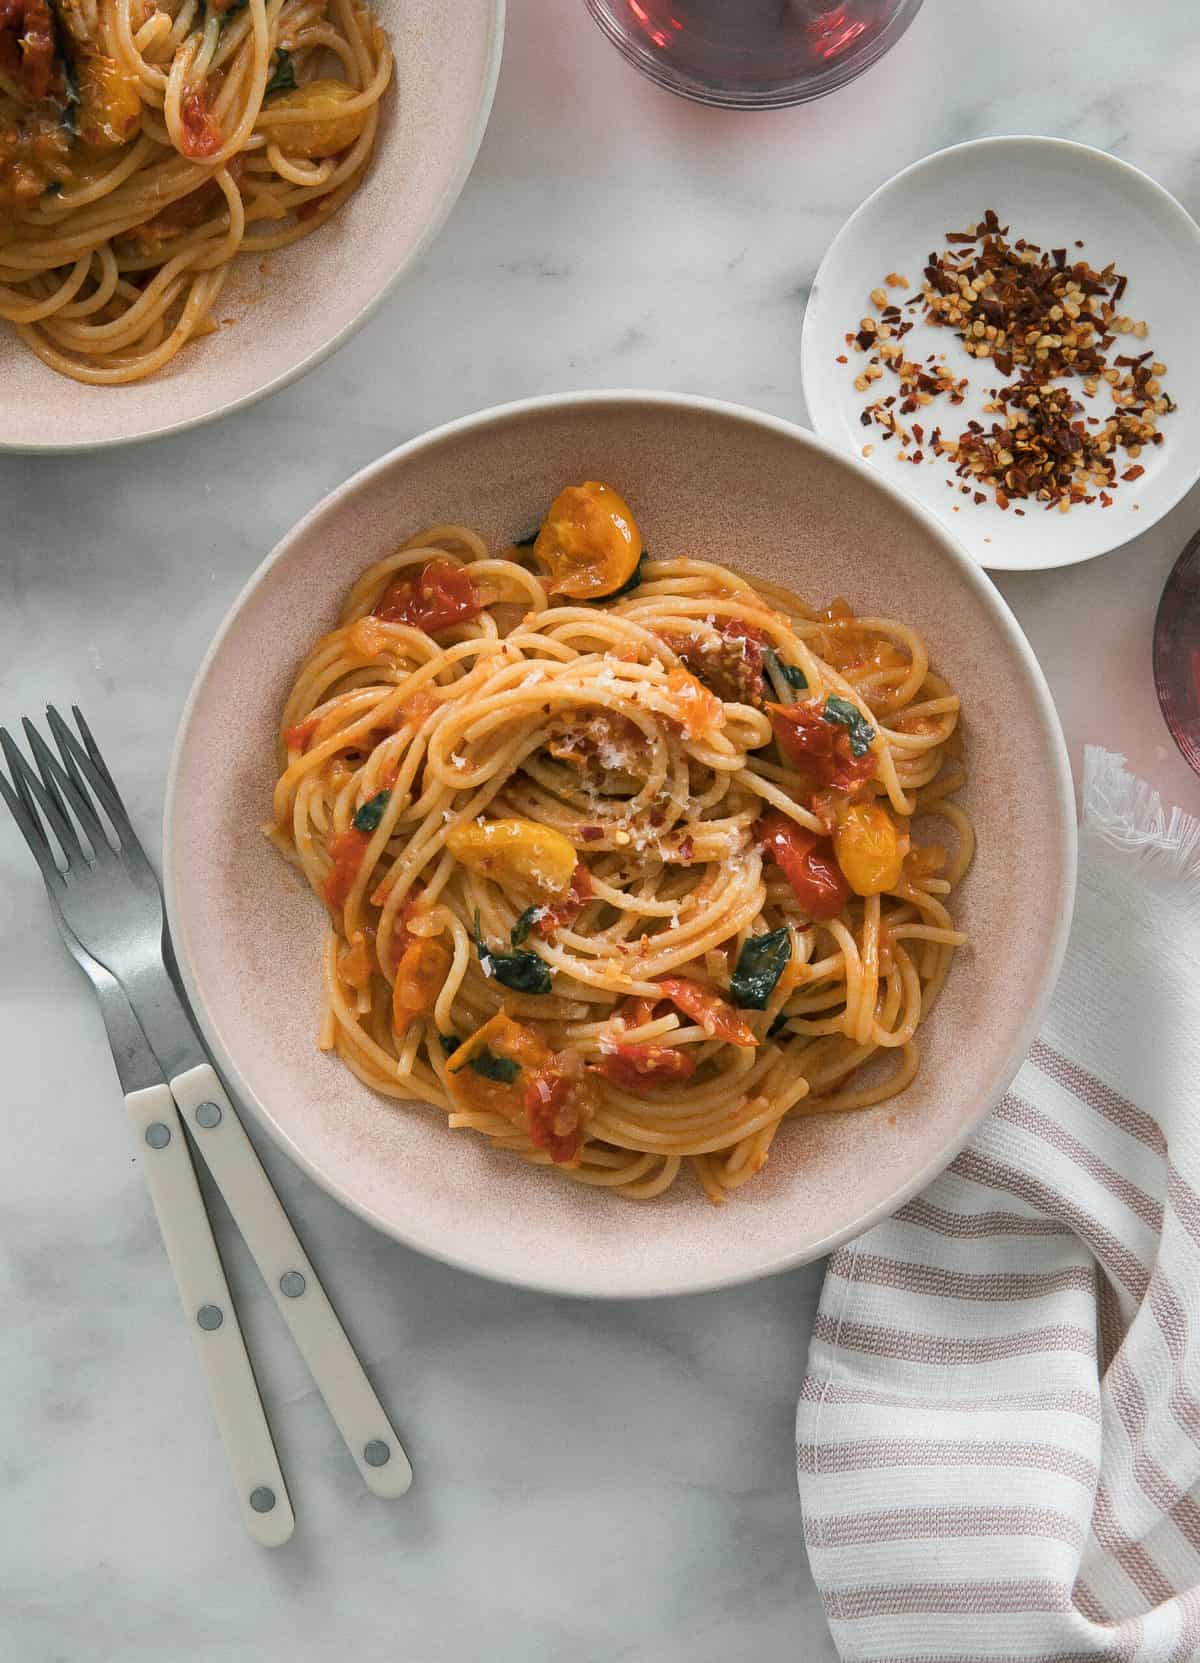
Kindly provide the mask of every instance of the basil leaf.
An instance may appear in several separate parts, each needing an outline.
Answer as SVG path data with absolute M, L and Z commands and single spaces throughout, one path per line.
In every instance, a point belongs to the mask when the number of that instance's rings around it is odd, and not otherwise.
M 536 541 L 541 529 L 540 526 L 531 533 L 523 537 L 519 538 L 513 540 L 513 546 L 519 548 L 525 548 L 532 547 Z
M 730 991 L 734 1005 L 744 1009 L 765 1010 L 769 999 L 791 957 L 792 951 L 790 933 L 786 926 L 771 932 L 747 938 L 743 945 L 730 982 Z
M 809 685 L 805 672 L 798 667 L 783 662 L 773 648 L 767 647 L 764 651 L 764 658 L 767 668 L 793 690 L 806 690 Z
M 823 715 L 825 721 L 834 725 L 842 725 L 847 729 L 852 756 L 862 757 L 868 750 L 875 735 L 875 730 L 852 703 L 835 695 L 830 695 L 827 699 Z
M 783 1029 L 786 1025 L 789 1019 L 785 1012 L 781 1010 L 770 1025 L 767 1031 L 767 1038 L 772 1038 L 777 1036 Z
M 511 1059 L 497 1055 L 485 1047 L 451 1072 L 458 1073 L 465 1066 L 469 1066 L 476 1072 L 488 1079 L 506 1084 L 512 1084 L 516 1079 L 520 1071 L 519 1065 Z
M 551 991 L 551 976 L 549 968 L 539 956 L 530 952 L 495 953 L 488 947 L 482 936 L 479 912 L 477 908 L 475 915 L 475 938 L 480 964 L 485 976 L 496 980 L 513 991 L 535 994 L 545 994 Z
M 275 50 L 273 73 L 264 90 L 264 96 L 277 92 L 295 89 L 297 85 L 290 52 L 282 47 Z M 230 10 L 239 10 L 241 6 L 234 6 Z M 249 0 L 242 0 L 243 5 Z
M 510 933 L 510 939 L 513 947 L 519 946 L 526 938 L 541 912 L 541 908 L 535 904 L 526 909 L 517 919 Z
M 377 830 L 391 795 L 390 790 L 385 789 L 378 793 L 359 808 L 353 818 L 352 824 L 354 829 L 366 833 L 372 833 Z
M 463 1043 L 458 1036 L 452 1033 L 439 1032 L 437 1037 L 444 1052 L 447 1056 L 452 1055 Z

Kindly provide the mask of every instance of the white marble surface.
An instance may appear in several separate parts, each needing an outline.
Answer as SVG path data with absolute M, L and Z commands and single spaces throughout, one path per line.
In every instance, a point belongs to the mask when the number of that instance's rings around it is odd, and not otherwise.
M 389 1506 L 367 1497 L 227 1219 L 215 1215 L 299 1518 L 293 1543 L 272 1555 L 246 1542 L 124 1125 L 96 1009 L 52 932 L 24 846 L 0 824 L 0 1034 L 7 1143 L 0 1174 L 0 1657 L 7 1663 L 257 1663 L 257 1659 L 529 1663 L 824 1661 L 834 1656 L 805 1563 L 792 1473 L 791 1420 L 820 1273 L 806 1270 L 740 1291 L 653 1305 L 586 1306 L 503 1290 L 428 1262 L 368 1231 L 267 1148 L 267 1162 L 405 1438 L 418 1475 L 409 1499 Z M 700 390 L 803 419 L 797 340 L 808 283 L 841 219 L 890 172 L 927 151 L 977 134 L 1039 130 L 1100 144 L 1143 166 L 1200 211 L 1194 142 L 1200 23 L 1191 0 L 930 1 L 896 53 L 848 91 L 813 107 L 760 117 L 701 111 L 641 82 L 602 41 L 577 0 L 514 0 L 496 109 L 474 178 L 426 261 L 346 350 L 275 400 L 202 432 L 96 459 L 0 460 L 0 717 L 77 698 L 89 712 L 153 848 L 172 730 L 201 651 L 246 575 L 286 527 L 352 470 L 427 426 L 488 404 L 552 389 L 622 385 Z M 1076 762 L 1088 739 L 1122 749 L 1172 799 L 1200 806 L 1200 786 L 1171 749 L 1152 695 L 1149 628 L 1166 571 L 1200 518 L 1197 494 L 1137 544 L 1084 567 L 1001 580 L 1048 671 Z

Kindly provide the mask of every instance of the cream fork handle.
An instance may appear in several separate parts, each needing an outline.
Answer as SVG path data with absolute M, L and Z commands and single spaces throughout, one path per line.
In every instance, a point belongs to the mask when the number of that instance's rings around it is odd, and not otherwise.
M 393 1498 L 405 1494 L 413 1477 L 407 1457 L 214 1069 L 205 1063 L 173 1077 L 170 1086 L 198 1148 L 258 1266 L 368 1489 L 380 1497 Z
M 290 1539 L 295 1525 L 292 1508 L 175 1103 L 165 1084 L 129 1093 L 125 1100 L 158 1223 L 203 1370 L 217 1425 L 231 1466 L 246 1529 L 261 1546 L 278 1546 Z

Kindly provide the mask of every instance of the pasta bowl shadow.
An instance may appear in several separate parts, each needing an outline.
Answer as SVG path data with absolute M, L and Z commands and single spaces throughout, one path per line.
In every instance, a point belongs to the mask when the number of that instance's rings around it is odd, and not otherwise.
M 169 779 L 165 831 L 165 886 L 173 939 L 189 995 L 214 1055 L 233 1089 L 298 1165 L 350 1208 L 394 1238 L 464 1269 L 557 1294 L 617 1297 L 673 1295 L 736 1283 L 812 1260 L 894 1211 L 948 1164 L 1011 1081 L 1038 1029 L 1065 947 L 1074 891 L 1075 821 L 1071 777 L 1060 727 L 1038 664 L 1002 598 L 948 532 L 868 468 L 789 423 L 734 406 L 671 394 L 610 392 L 549 397 L 473 415 L 405 445 L 358 474 L 311 512 L 268 557 L 236 602 L 199 671 L 182 722 Z M 974 820 L 979 850 L 953 906 L 970 942 L 959 951 L 939 1002 L 919 1031 L 921 1069 L 903 1094 L 862 1112 L 794 1116 L 779 1129 L 766 1168 L 718 1209 L 687 1179 L 653 1201 L 627 1201 L 494 1150 L 473 1132 L 448 1130 L 442 1111 L 378 1097 L 333 1056 L 320 1053 L 322 906 L 262 834 L 275 779 L 279 713 L 302 659 L 330 627 L 355 576 L 424 525 L 462 521 L 499 547 L 534 526 L 564 481 L 604 478 L 626 495 L 656 556 L 689 553 L 785 585 L 818 604 L 844 594 L 857 612 L 901 618 L 924 635 L 934 666 L 960 693 L 969 781 L 959 798 Z

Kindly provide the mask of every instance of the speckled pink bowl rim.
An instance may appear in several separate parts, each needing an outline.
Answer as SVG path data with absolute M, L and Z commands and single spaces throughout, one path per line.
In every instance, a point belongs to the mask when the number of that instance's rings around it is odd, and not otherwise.
M 309 513 L 267 558 L 238 597 L 200 667 L 181 722 L 165 796 L 164 881 L 170 925 L 187 992 L 219 1068 L 277 1143 L 332 1196 L 393 1238 L 464 1270 L 556 1294 L 615 1298 L 677 1295 L 733 1285 L 811 1261 L 890 1214 L 945 1168 L 1008 1087 L 1038 1030 L 1064 953 L 1075 892 L 1075 796 L 1062 732 L 1040 667 L 1004 600 L 948 531 L 864 465 L 786 421 L 723 402 L 669 393 L 612 391 L 543 397 L 472 414 L 402 446 L 354 476 Z M 329 625 L 354 574 L 421 524 L 463 513 L 493 541 L 522 533 L 564 477 L 608 476 L 632 497 L 651 548 L 668 546 L 784 577 L 815 599 L 885 590 L 892 612 L 923 629 L 935 662 L 962 690 L 969 751 L 982 759 L 964 796 L 976 819 L 981 851 L 954 907 L 972 937 L 925 1029 L 922 1073 L 902 1097 L 862 1114 L 798 1119 L 782 1128 L 765 1171 L 721 1209 L 712 1209 L 688 1182 L 653 1204 L 631 1203 L 569 1183 L 446 1128 L 440 1110 L 385 1103 L 315 1047 L 321 908 L 260 836 L 269 801 L 278 706 L 304 650 Z M 731 468 L 733 504 L 705 496 Z M 236 713 L 238 761 L 219 742 Z M 805 561 L 829 571 L 807 583 L 794 564 Z M 853 533 L 874 525 L 869 561 Z

